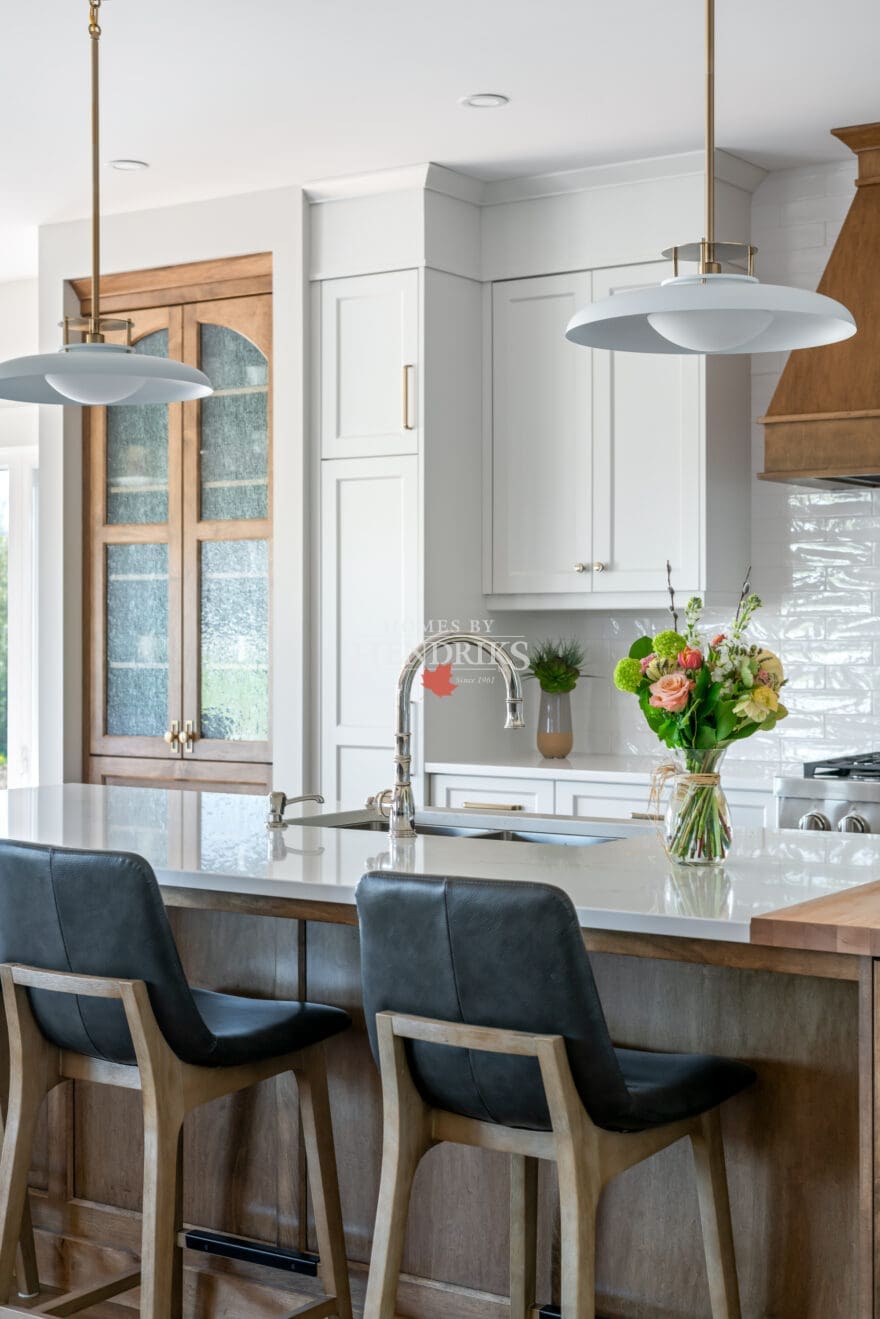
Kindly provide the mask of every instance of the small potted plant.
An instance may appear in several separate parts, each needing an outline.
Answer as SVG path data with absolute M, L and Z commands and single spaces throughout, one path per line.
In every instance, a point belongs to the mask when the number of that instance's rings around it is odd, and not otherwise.
M 584 649 L 575 639 L 563 640 L 548 639 L 539 643 L 530 651 L 527 676 L 537 679 L 541 692 L 537 730 L 537 749 L 546 759 L 565 758 L 573 747 L 570 695 L 581 675 L 581 667 L 584 661 Z

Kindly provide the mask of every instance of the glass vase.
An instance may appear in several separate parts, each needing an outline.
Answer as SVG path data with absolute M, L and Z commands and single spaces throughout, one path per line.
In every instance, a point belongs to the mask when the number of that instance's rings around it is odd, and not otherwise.
M 570 692 L 551 693 L 541 690 L 537 730 L 537 750 L 546 759 L 564 758 L 571 752 L 573 745 Z
M 679 767 L 674 777 L 671 796 L 665 817 L 666 854 L 675 862 L 687 865 L 713 865 L 725 861 L 731 842 L 731 829 L 728 803 L 720 782 L 720 769 L 726 750 L 717 748 L 708 751 L 686 750 L 680 753 L 678 759 Z

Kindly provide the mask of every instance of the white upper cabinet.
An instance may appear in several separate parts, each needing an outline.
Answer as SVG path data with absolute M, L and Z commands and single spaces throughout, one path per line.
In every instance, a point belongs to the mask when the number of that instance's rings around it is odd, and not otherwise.
M 569 274 L 498 282 L 493 285 L 490 364 L 491 416 L 487 417 L 484 588 L 493 608 L 648 608 L 665 604 L 667 560 L 679 593 L 707 593 L 715 603 L 725 603 L 748 568 L 749 432 L 748 359 L 610 352 L 571 346 L 563 333 L 576 307 L 632 288 L 656 284 L 672 272 L 667 262 L 657 262 Z
M 563 331 L 571 315 L 592 298 L 590 273 L 496 282 L 492 291 L 492 455 L 486 467 L 491 484 L 490 514 L 492 530 L 491 593 L 554 593 L 591 590 L 591 462 L 590 443 L 591 375 L 589 354 L 565 340 Z
M 703 405 L 703 361 L 702 357 L 577 350 L 592 359 L 593 383 L 592 461 L 593 465 L 593 591 L 600 595 L 621 592 L 649 592 L 657 589 L 667 560 L 671 565 L 675 583 L 681 592 L 701 590 L 700 553 L 700 516 L 705 420 Z M 657 284 L 672 273 L 667 262 L 595 272 L 592 278 L 596 300 L 627 290 Z
M 419 383 L 418 360 L 419 318 L 419 282 L 416 270 L 403 271 L 324 281 L 321 291 L 321 452 L 324 459 L 417 453 L 419 446 Z

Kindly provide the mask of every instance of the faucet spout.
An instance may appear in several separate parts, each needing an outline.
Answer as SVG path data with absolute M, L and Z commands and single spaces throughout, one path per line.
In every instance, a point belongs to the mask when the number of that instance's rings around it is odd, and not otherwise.
M 520 675 L 507 651 L 488 637 L 475 633 L 449 631 L 432 635 L 424 639 L 405 660 L 398 678 L 396 705 L 395 748 L 395 779 L 390 806 L 389 827 L 391 839 L 410 838 L 417 836 L 414 826 L 415 807 L 411 779 L 411 695 L 414 678 L 430 654 L 443 646 L 473 646 L 479 650 L 499 668 L 506 686 L 506 729 L 521 729 L 525 726 L 523 716 L 523 695 Z

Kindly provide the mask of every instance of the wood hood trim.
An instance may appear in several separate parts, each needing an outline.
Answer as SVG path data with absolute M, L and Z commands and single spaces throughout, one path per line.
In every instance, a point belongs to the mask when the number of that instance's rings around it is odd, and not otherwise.
M 858 177 L 855 195 L 817 290 L 840 301 L 852 311 L 858 328 L 855 336 L 841 343 L 791 352 L 765 416 L 760 419 L 765 428 L 765 470 L 760 475 L 767 480 L 798 481 L 880 475 L 880 192 L 880 122 L 832 130 L 834 136 L 847 145 L 858 158 Z

